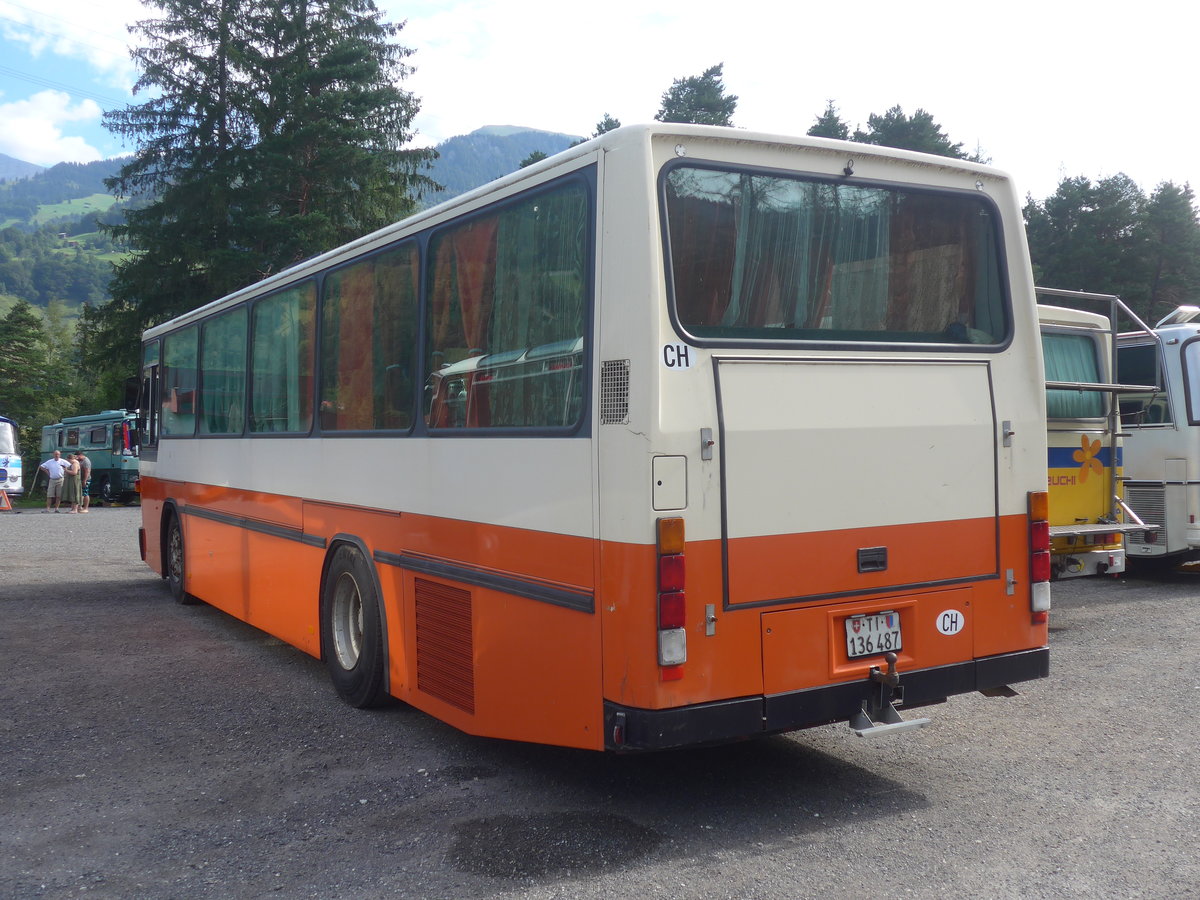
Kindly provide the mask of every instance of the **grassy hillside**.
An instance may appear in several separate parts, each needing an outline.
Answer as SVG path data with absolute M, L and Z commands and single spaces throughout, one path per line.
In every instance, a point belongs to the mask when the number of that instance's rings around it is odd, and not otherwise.
M 111 194 L 95 193 L 88 196 L 51 204 L 39 205 L 37 211 L 32 220 L 34 224 L 40 225 L 66 217 L 80 217 L 90 213 L 107 211 L 117 201 Z

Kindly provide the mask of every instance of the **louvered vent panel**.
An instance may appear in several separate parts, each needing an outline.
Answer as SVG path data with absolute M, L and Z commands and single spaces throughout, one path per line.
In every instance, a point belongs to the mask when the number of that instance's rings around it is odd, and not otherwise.
M 417 657 L 417 689 L 472 714 L 475 712 L 472 624 L 472 600 L 470 592 L 416 578 L 414 587 L 415 601 Z
M 600 409 L 601 424 L 627 424 L 629 419 L 629 380 L 630 360 L 611 360 L 601 362 Z
M 1146 487 L 1130 487 L 1125 490 L 1125 501 L 1144 523 L 1161 525 L 1155 537 L 1155 543 L 1164 546 L 1169 546 L 1165 512 L 1165 490 L 1162 486 Z M 1129 545 L 1141 545 L 1146 543 L 1145 532 L 1134 532 L 1126 535 L 1126 540 Z

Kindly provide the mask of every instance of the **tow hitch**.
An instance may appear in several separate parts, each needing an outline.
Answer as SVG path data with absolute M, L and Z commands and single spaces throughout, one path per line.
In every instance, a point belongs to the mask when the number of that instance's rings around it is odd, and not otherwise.
M 886 673 L 876 666 L 871 668 L 869 681 L 874 685 L 870 696 L 862 702 L 862 709 L 849 720 L 849 726 L 858 736 L 870 738 L 926 726 L 930 723 L 930 718 L 903 720 L 893 705 L 893 701 L 903 701 L 903 689 L 899 684 L 900 677 L 896 669 L 897 654 L 888 651 L 884 658 L 887 665 Z

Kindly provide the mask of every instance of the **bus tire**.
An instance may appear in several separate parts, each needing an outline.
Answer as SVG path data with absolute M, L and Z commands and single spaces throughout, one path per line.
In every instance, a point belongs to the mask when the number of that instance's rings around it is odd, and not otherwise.
M 112 488 L 111 482 L 108 476 L 104 476 L 101 480 L 99 487 L 99 491 L 100 499 L 106 503 L 112 503 L 116 501 L 116 496 Z
M 178 515 L 172 511 L 169 515 L 164 545 L 163 576 L 167 583 L 173 598 L 178 604 L 189 605 L 197 603 L 197 599 L 184 589 L 186 570 L 186 560 L 183 531 Z
M 368 708 L 381 705 L 389 699 L 385 689 L 385 657 L 381 606 L 372 570 L 358 548 L 342 543 L 333 553 L 322 588 L 321 607 L 321 637 L 322 655 L 337 694 L 354 708 Z

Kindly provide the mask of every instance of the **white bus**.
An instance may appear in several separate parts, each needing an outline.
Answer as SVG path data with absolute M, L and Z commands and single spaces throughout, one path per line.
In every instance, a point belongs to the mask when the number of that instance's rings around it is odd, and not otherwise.
M 723 741 L 845 720 L 868 737 L 924 723 L 899 714 L 965 692 L 1009 693 L 1008 685 L 1048 674 L 1049 555 L 1044 387 L 1035 301 L 1018 197 L 1008 176 L 986 166 L 879 147 L 709 127 L 662 124 L 621 128 L 147 331 L 141 405 L 149 417 L 141 448 L 142 554 L 182 601 L 202 599 L 324 660 L 338 694 L 357 707 L 397 698 L 470 733 L 600 750 L 649 750 Z
M 23 476 L 23 466 L 19 443 L 18 427 L 16 421 L 0 415 L 0 489 L 11 497 L 19 497 L 24 493 Z
M 1118 339 L 1119 368 L 1121 379 L 1156 385 L 1161 388 L 1122 398 L 1121 405 L 1125 442 L 1126 501 L 1144 521 L 1160 525 L 1159 532 L 1142 537 L 1130 536 L 1129 551 L 1132 559 L 1180 561 L 1200 549 L 1200 405 L 1200 307 L 1183 306 L 1161 320 L 1155 327 L 1121 334 Z

